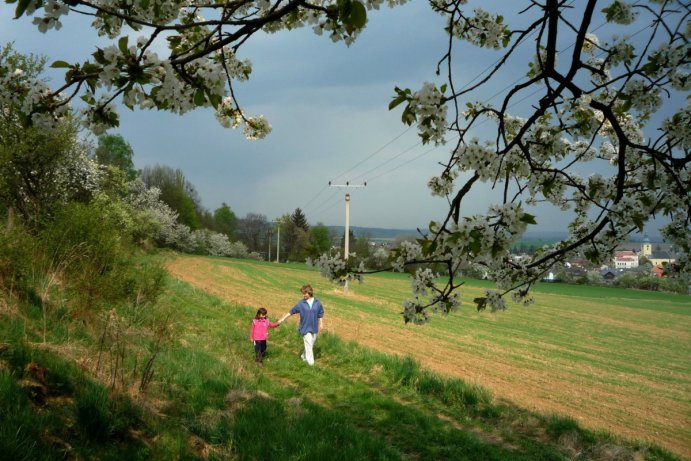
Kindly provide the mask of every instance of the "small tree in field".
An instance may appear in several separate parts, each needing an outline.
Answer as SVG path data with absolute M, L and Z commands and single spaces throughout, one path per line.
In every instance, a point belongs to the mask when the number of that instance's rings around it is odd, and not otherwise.
M 416 126 L 422 142 L 451 145 L 438 175 L 427 181 L 432 194 L 448 198 L 448 212 L 430 225 L 417 242 L 404 242 L 392 257 L 392 268 L 419 267 L 413 274 L 413 297 L 404 303 L 405 321 L 425 322 L 431 309 L 448 312 L 459 307 L 457 271 L 471 265 L 482 267 L 499 287 L 474 300 L 478 308 L 505 309 L 504 295 L 512 291 L 515 301 L 529 302 L 529 288 L 548 271 L 578 251 L 595 264 L 608 260 L 616 246 L 658 214 L 670 220 L 661 232 L 678 250 L 679 274 L 688 280 L 691 210 L 689 169 L 691 138 L 691 111 L 686 97 L 689 89 L 689 7 L 685 2 L 658 0 L 632 2 L 621 0 L 526 0 L 506 4 L 521 5 L 520 18 L 484 10 L 481 2 L 430 0 L 430 7 L 445 18 L 446 49 L 436 50 L 440 58 L 436 71 L 444 83 L 424 82 L 418 89 L 396 88 L 390 108 L 402 108 L 402 122 Z M 366 23 L 368 10 L 379 8 L 381 0 L 265 0 L 222 2 L 173 1 L 169 2 L 61 1 L 19 0 L 15 13 L 17 17 L 32 14 L 40 31 L 58 27 L 62 16 L 73 11 L 94 15 L 93 27 L 113 40 L 112 45 L 96 49 L 91 58 L 81 63 L 54 62 L 52 66 L 66 69 L 65 85 L 53 91 L 11 67 L 0 67 L 0 101 L 15 98 L 23 108 L 26 122 L 49 127 L 66 111 L 67 100 L 79 94 L 87 104 L 86 121 L 96 133 L 118 124 L 115 100 L 129 107 L 152 108 L 182 113 L 197 107 L 213 107 L 223 126 L 242 126 L 248 139 L 263 138 L 271 129 L 265 118 L 245 115 L 234 95 L 233 83 L 250 78 L 251 63 L 237 58 L 237 51 L 260 30 L 273 32 L 307 26 L 334 39 L 352 43 Z M 538 225 L 533 208 L 539 204 L 570 212 L 569 237 L 537 252 L 528 261 L 512 261 L 509 251 L 530 226 Z M 458 75 L 465 42 L 498 53 L 496 64 L 476 82 L 461 86 Z M 361 275 L 346 264 L 323 257 L 317 261 L 325 275 L 340 280 Z M 462 213 L 471 192 L 480 188 L 494 200 L 485 213 L 473 216 Z M 478 93 L 493 82 L 514 81 L 501 95 L 497 104 L 479 99 Z M 440 285 L 432 268 L 442 264 L 448 277 Z M 169 57 L 161 58 L 153 49 L 168 47 Z M 130 29 L 139 34 L 135 40 L 126 35 Z M 533 60 L 519 59 L 527 51 Z

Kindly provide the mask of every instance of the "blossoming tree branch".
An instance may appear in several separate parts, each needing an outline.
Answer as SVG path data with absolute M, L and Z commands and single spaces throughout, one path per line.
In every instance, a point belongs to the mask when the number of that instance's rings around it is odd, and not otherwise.
M 412 297 L 404 302 L 404 320 L 422 323 L 435 311 L 449 312 L 460 306 L 461 273 L 471 265 L 481 265 L 498 286 L 474 301 L 478 308 L 504 309 L 507 293 L 517 302 L 530 303 L 529 288 L 549 270 L 578 254 L 597 264 L 607 261 L 615 248 L 654 217 L 664 216 L 669 223 L 662 229 L 663 236 L 678 249 L 679 257 L 674 269 L 679 277 L 689 278 L 689 250 L 691 114 L 688 101 L 691 22 L 688 3 L 676 1 L 525 0 L 518 28 L 500 14 L 482 10 L 480 2 L 430 0 L 430 7 L 445 18 L 446 48 L 438 50 L 437 83 L 423 82 L 418 90 L 395 88 L 390 109 L 402 110 L 402 123 L 416 126 L 422 142 L 450 146 L 439 174 L 427 181 L 432 194 L 448 198 L 448 213 L 429 225 L 416 243 L 405 242 L 392 255 L 391 268 L 417 267 L 412 275 Z M 83 120 L 95 134 L 118 125 L 117 105 L 183 113 L 198 107 L 214 107 L 221 125 L 242 128 L 249 140 L 267 136 L 271 125 L 262 117 L 245 114 L 233 90 L 233 83 L 250 78 L 251 62 L 237 58 L 240 48 L 256 34 L 306 27 L 350 44 L 367 24 L 367 11 L 381 7 L 381 0 L 114 1 L 6 0 L 16 4 L 16 18 L 32 17 L 40 32 L 60 28 L 63 15 L 79 13 L 93 16 L 92 28 L 113 40 L 82 63 L 54 62 L 52 67 L 65 68 L 65 84 L 52 90 L 17 69 L 1 68 L 1 100 L 21 104 L 26 124 L 50 127 L 66 113 L 70 100 L 79 96 L 87 105 Z M 552 205 L 571 216 L 568 238 L 540 250 L 530 260 L 516 261 L 509 256 L 512 247 L 530 227 L 538 225 L 533 207 Z M 459 41 L 500 52 L 501 57 L 477 83 L 461 86 L 458 72 L 464 57 L 459 51 Z M 367 270 L 350 266 L 346 259 L 324 255 L 314 262 L 333 281 L 360 278 Z M 494 201 L 484 214 L 471 216 L 463 212 L 471 191 L 481 186 L 495 191 Z M 496 105 L 477 96 L 495 81 L 513 80 Z M 534 58 L 521 69 L 506 63 L 527 50 Z M 165 58 L 155 52 L 163 42 L 169 51 Z M 389 0 L 390 7 L 405 1 Z

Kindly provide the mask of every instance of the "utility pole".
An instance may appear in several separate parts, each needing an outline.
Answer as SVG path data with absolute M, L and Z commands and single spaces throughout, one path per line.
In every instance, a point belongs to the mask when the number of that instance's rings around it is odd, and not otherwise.
M 344 251 L 344 259 L 348 260 L 349 250 L 349 222 L 350 194 L 346 192 L 345 197 L 345 228 Z
M 277 223 L 277 242 L 276 259 L 276 263 L 280 263 L 280 223 L 282 223 L 278 220 L 275 220 L 272 222 Z
M 271 228 L 269 228 L 268 233 L 268 256 L 267 261 L 271 262 L 271 255 L 272 237 L 272 232 Z
M 349 225 L 350 217 L 349 219 L 350 210 L 350 194 L 346 192 L 345 197 L 345 219 L 344 252 L 344 260 L 348 261 L 347 260 L 349 256 Z M 355 188 L 361 188 L 366 187 L 366 183 L 356 185 L 352 185 L 347 182 L 343 185 L 339 185 L 333 184 L 329 180 L 329 186 L 332 187 Z M 344 293 L 347 294 L 348 292 L 348 281 L 346 278 L 344 286 Z

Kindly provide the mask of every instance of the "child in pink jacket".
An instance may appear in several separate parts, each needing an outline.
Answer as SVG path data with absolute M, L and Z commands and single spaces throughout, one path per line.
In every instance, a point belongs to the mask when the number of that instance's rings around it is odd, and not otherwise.
M 255 361 L 260 364 L 263 363 L 263 359 L 266 352 L 267 346 L 268 329 L 277 327 L 281 324 L 273 322 L 270 322 L 267 317 L 267 309 L 263 307 L 258 309 L 255 317 L 252 321 L 252 325 L 250 333 L 250 340 L 253 341 L 256 357 Z

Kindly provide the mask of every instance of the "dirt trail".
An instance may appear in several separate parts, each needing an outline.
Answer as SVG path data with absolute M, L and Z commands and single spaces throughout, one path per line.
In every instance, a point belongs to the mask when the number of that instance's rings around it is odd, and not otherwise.
M 622 389 L 618 385 L 602 382 L 595 386 L 585 378 L 580 382 L 573 376 L 588 375 L 592 370 L 573 370 L 588 367 L 584 364 L 559 364 L 537 369 L 526 367 L 505 356 L 498 345 L 482 344 L 485 353 L 458 348 L 456 344 L 441 339 L 431 339 L 423 329 L 396 327 L 375 321 L 367 314 L 347 315 L 331 305 L 325 320 L 328 330 L 343 338 L 383 352 L 404 355 L 409 354 L 430 370 L 481 385 L 491 391 L 493 395 L 524 408 L 537 411 L 543 414 L 557 413 L 573 417 L 584 427 L 603 430 L 636 440 L 647 440 L 689 458 L 691 454 L 691 441 L 681 438 L 674 421 L 685 421 L 687 429 L 691 424 L 691 415 L 677 404 L 659 397 L 653 399 L 643 390 L 644 386 Z M 226 301 L 247 305 L 253 305 L 246 293 L 261 292 L 261 303 L 268 306 L 291 306 L 297 297 L 278 289 L 272 290 L 269 282 L 253 280 L 240 270 L 225 266 L 214 266 L 208 259 L 184 257 L 172 261 L 166 266 L 172 275 Z M 351 292 L 348 299 L 362 298 L 375 304 L 380 301 Z M 334 296 L 339 294 L 335 291 L 328 294 Z

